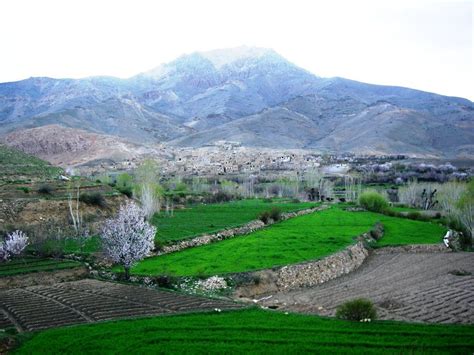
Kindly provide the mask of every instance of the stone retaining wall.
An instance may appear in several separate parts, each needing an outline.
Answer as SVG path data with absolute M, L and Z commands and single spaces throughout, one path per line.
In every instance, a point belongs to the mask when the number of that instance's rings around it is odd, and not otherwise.
M 311 287 L 328 281 L 343 275 L 347 274 L 360 267 L 369 254 L 368 250 L 364 246 L 363 242 L 360 241 L 356 244 L 351 246 L 342 251 L 317 261 L 294 265 L 286 266 L 282 268 L 278 271 L 277 282 L 278 289 L 283 291 L 303 287 Z
M 266 226 L 261 220 L 254 220 L 242 226 L 221 231 L 214 234 L 205 235 L 193 238 L 188 240 L 184 240 L 172 245 L 164 246 L 161 250 L 153 255 L 162 255 L 183 250 L 189 248 L 205 245 L 215 242 L 239 236 L 245 235 L 265 227 Z M 321 206 L 312 208 L 294 212 L 281 213 L 281 220 L 285 220 L 296 217 L 316 212 L 327 208 L 327 206 Z
M 313 261 L 271 269 L 245 273 L 238 275 L 233 275 L 237 282 L 241 281 L 242 285 L 236 289 L 236 293 L 237 297 L 253 297 L 256 295 L 274 292 L 285 291 L 305 287 L 311 287 L 328 281 L 353 271 L 360 267 L 370 253 L 364 246 L 364 241 L 359 240 L 356 244 L 352 245 L 341 251 L 319 260 Z M 365 233 L 358 239 L 370 238 L 369 234 Z

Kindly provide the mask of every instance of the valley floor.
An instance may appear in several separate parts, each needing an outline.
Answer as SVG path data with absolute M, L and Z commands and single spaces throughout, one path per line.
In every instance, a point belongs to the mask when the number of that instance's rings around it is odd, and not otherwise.
M 337 306 L 349 300 L 361 297 L 370 299 L 377 305 L 379 318 L 383 319 L 426 322 L 433 323 L 461 323 L 470 324 L 474 323 L 474 253 L 465 252 L 453 253 L 391 253 L 381 248 L 367 259 L 361 268 L 343 277 L 328 282 L 319 286 L 274 294 L 272 297 L 263 301 L 263 305 L 284 310 L 316 314 L 333 317 Z

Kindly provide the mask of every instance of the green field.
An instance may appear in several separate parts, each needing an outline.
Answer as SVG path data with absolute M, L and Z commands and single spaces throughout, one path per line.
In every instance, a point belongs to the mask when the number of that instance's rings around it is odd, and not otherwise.
M 0 277 L 12 276 L 17 275 L 34 272 L 47 271 L 53 271 L 78 267 L 82 265 L 80 262 L 69 260 L 48 259 L 26 258 L 16 259 L 0 264 Z
M 265 210 L 269 210 L 274 207 L 278 207 L 284 212 L 304 209 L 316 206 L 316 204 L 304 202 L 300 203 L 294 203 L 288 200 L 276 200 L 270 203 L 255 199 L 244 200 L 218 204 L 198 205 L 180 210 L 174 210 L 174 217 L 167 216 L 163 213 L 154 216 L 152 223 L 158 227 L 157 236 L 157 241 L 164 243 L 190 238 L 200 234 L 217 232 L 225 228 L 235 227 L 246 223 L 257 218 L 258 214 Z
M 343 321 L 319 317 L 250 309 L 246 310 L 217 313 L 206 313 L 159 317 L 92 324 L 48 330 L 39 333 L 29 339 L 23 341 L 16 353 L 21 354 L 64 354 L 68 353 L 91 354 L 128 353 L 132 354 L 159 353 L 214 353 L 218 354 L 229 353 L 247 354 L 252 353 L 284 354 L 305 353 L 383 354 L 470 353 L 474 351 L 474 326 L 409 324 L 398 322 L 383 322 L 363 323 Z
M 210 275 L 240 272 L 263 269 L 317 259 L 339 251 L 354 242 L 354 237 L 370 230 L 377 221 L 381 221 L 385 228 L 385 236 L 378 242 L 378 246 L 432 243 L 439 243 L 445 231 L 443 227 L 437 224 L 387 216 L 370 212 L 348 212 L 336 207 L 285 221 L 246 236 L 230 239 L 200 247 L 192 248 L 179 252 L 146 259 L 132 269 L 132 274 L 149 275 L 156 275 L 167 274 L 180 276 L 201 275 Z

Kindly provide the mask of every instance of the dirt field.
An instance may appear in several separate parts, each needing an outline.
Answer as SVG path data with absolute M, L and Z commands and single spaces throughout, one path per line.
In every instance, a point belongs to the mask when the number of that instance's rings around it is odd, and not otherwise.
M 115 283 L 88 279 L 79 281 L 67 282 L 46 286 L 35 286 L 5 290 L 0 291 L 0 329 L 14 326 L 20 331 L 29 331 L 61 326 L 122 318 L 209 310 L 242 308 L 242 305 L 230 302 L 180 294 L 172 292 L 161 291 Z
M 426 322 L 433 323 L 474 323 L 474 253 L 389 253 L 379 250 L 367 260 L 365 264 L 358 270 L 343 277 L 315 287 L 274 294 L 258 303 L 273 308 L 324 315 L 334 315 L 336 307 L 345 301 L 360 297 L 368 298 L 377 304 L 379 318 L 385 319 Z M 456 274 L 455 270 L 461 270 L 472 274 L 461 276 Z

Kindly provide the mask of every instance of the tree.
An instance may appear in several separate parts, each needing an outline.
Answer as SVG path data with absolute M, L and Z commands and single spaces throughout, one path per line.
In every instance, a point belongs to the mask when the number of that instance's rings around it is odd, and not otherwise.
M 7 261 L 10 257 L 15 256 L 21 254 L 28 244 L 28 238 L 25 233 L 19 230 L 17 230 L 8 234 L 5 240 L 0 246 L 0 261 Z
M 121 206 L 117 216 L 106 221 L 102 230 L 102 244 L 104 249 L 104 253 L 115 263 L 124 266 L 125 278 L 129 280 L 130 269 L 137 261 L 141 260 L 149 254 L 154 247 L 154 240 L 156 232 L 156 228 L 145 221 L 145 212 L 133 202 L 129 202 Z
M 457 205 L 458 209 L 459 219 L 464 226 L 470 234 L 471 238 L 471 244 L 474 237 L 474 179 L 468 183 L 466 190 L 459 200 Z
M 159 168 L 157 162 L 149 159 L 144 161 L 138 168 L 136 172 L 136 185 L 135 192 L 141 204 L 147 218 L 150 219 L 155 212 L 159 212 L 161 208 L 161 201 L 160 197 L 161 193 L 161 187 L 158 182 L 159 178 Z

